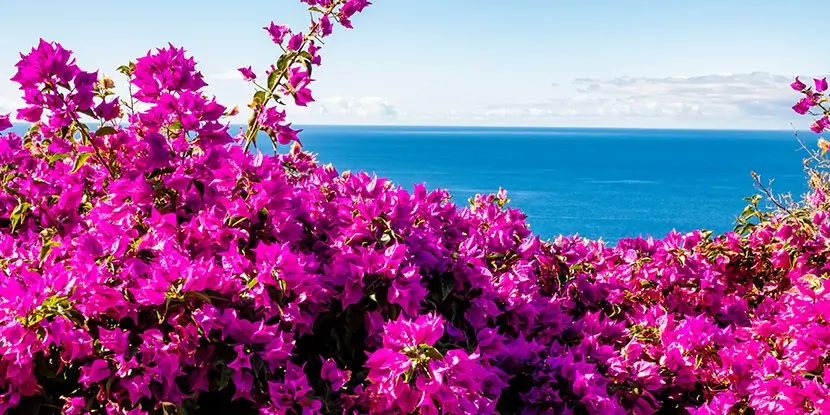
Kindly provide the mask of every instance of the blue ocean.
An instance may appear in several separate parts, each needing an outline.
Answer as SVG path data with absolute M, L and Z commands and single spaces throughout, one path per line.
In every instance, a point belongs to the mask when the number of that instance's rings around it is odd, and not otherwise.
M 507 190 L 512 206 L 520 208 L 528 215 L 531 229 L 546 238 L 576 234 L 613 243 L 621 238 L 640 235 L 662 237 L 672 230 L 685 231 L 702 228 L 722 232 L 732 230 L 737 216 L 747 204 L 742 198 L 757 193 L 750 173 L 755 170 L 763 180 L 774 179 L 773 191 L 799 196 L 807 190 L 802 164 L 806 154 L 791 131 L 635 130 L 631 129 L 437 127 L 306 126 L 300 136 L 306 150 L 317 153 L 320 161 L 333 163 L 341 172 L 347 170 L 373 172 L 409 189 L 416 183 L 425 183 L 428 188 L 445 188 L 451 191 L 457 204 L 465 205 L 469 197 L 477 193 L 496 192 L 500 186 Z M 270 148 L 270 143 L 259 148 Z
M 540 128 L 359 126 L 302 126 L 301 140 L 305 149 L 317 154 L 322 163 L 332 162 L 339 171 L 366 171 L 387 178 L 408 189 L 415 183 L 425 183 L 427 188 L 448 188 L 458 205 L 466 205 L 469 197 L 477 193 L 490 193 L 505 187 L 512 205 L 526 212 L 532 230 L 547 239 L 561 234 L 600 238 L 611 244 L 622 238 L 640 235 L 662 237 L 672 230 L 708 229 L 718 232 L 732 231 L 737 216 L 747 204 L 742 198 L 757 193 L 750 172 L 755 171 L 766 181 L 774 178 L 773 191 L 799 196 L 807 190 L 802 161 L 807 155 L 791 131 L 748 131 Z M 267 139 L 259 148 L 271 149 Z M 26 127 L 16 126 L 15 131 L 23 133 Z

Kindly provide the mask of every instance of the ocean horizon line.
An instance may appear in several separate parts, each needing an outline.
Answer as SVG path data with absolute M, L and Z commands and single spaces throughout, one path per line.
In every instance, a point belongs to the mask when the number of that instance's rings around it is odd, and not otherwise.
M 610 131 L 658 131 L 675 132 L 679 131 L 700 132 L 770 132 L 774 133 L 789 132 L 794 134 L 803 133 L 812 133 L 808 130 L 785 129 L 753 128 L 700 128 L 679 126 L 675 127 L 666 127 L 594 126 L 568 126 L 510 125 L 453 124 L 378 124 L 374 123 L 356 124 L 321 123 L 293 123 L 294 127 L 301 128 L 309 127 L 316 128 L 324 127 L 339 128 L 377 128 L 404 129 L 408 128 L 429 129 L 470 129 L 493 130 L 518 130 L 553 131 L 557 130 L 566 131 L 583 131 L 587 130 Z M 14 127 L 30 126 L 34 123 L 26 122 L 12 122 Z M 230 122 L 227 126 L 232 127 L 244 126 L 244 123 Z M 87 125 L 95 125 L 95 122 L 88 122 Z M 123 126 L 128 123 L 119 123 Z

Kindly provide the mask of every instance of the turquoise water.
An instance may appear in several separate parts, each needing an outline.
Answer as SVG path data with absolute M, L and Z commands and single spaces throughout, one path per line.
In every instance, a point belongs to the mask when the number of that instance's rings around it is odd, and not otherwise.
M 583 129 L 307 126 L 301 134 L 304 148 L 318 154 L 321 161 L 332 162 L 341 171 L 347 170 L 375 172 L 411 189 L 413 183 L 425 183 L 428 188 L 446 188 L 452 192 L 456 203 L 465 204 L 468 197 L 476 193 L 496 192 L 499 186 L 506 188 L 512 204 L 527 213 L 532 230 L 547 238 L 562 234 L 577 234 L 610 242 L 626 236 L 649 235 L 661 237 L 672 230 L 685 231 L 701 228 L 722 232 L 732 230 L 735 218 L 747 204 L 742 199 L 755 193 L 751 171 L 759 173 L 763 179 L 775 178 L 773 190 L 801 195 L 806 189 L 802 165 L 805 154 L 791 131 L 628 130 L 622 129 Z

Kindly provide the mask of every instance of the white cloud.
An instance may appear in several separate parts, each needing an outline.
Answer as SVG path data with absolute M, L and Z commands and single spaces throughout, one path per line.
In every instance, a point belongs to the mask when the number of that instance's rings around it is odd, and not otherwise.
M 662 117 L 707 119 L 728 119 L 752 117 L 765 117 L 786 118 L 792 112 L 790 108 L 799 96 L 789 88 L 790 77 L 762 72 L 743 74 L 722 74 L 691 77 L 639 78 L 622 77 L 609 79 L 577 78 L 572 81 L 573 93 L 539 102 L 491 106 L 483 110 L 485 116 L 508 117 Z
M 391 122 L 397 119 L 402 114 L 396 107 L 386 100 L 380 97 L 352 97 L 334 96 L 320 99 L 310 104 L 308 108 L 297 109 L 298 115 L 323 122 L 330 122 L 337 121 L 344 122 L 356 118 L 366 121 L 370 120 L 380 122 Z
M 228 70 L 221 72 L 209 74 L 207 76 L 208 79 L 221 80 L 219 81 L 232 80 L 244 80 L 241 74 L 238 70 L 234 69 L 235 70 Z
M 20 99 L 11 99 L 0 97 L 0 113 L 6 114 L 22 107 L 24 105 Z
M 735 74 L 716 74 L 688 77 L 638 77 L 558 79 L 541 85 L 534 99 L 522 101 L 524 94 L 514 94 L 510 102 L 504 97 L 492 97 L 490 101 L 477 101 L 465 95 L 457 99 L 426 103 L 414 96 L 404 97 L 393 94 L 395 100 L 379 96 L 351 96 L 340 91 L 342 95 L 322 95 L 307 107 L 288 106 L 289 119 L 299 124 L 386 124 L 539 126 L 705 128 L 764 128 L 789 129 L 791 123 L 800 129 L 809 125 L 810 120 L 796 114 L 790 108 L 800 96 L 788 87 L 793 77 L 762 72 Z M 217 82 L 209 89 L 225 104 L 239 103 L 241 113 L 232 121 L 244 123 L 250 113 L 243 103 L 250 99 L 250 84 L 242 82 Z M 0 90 L 0 112 L 9 112 L 22 104 L 13 91 Z M 242 80 L 241 74 L 236 69 L 207 75 L 212 80 Z M 812 80 L 803 76 L 805 83 Z
M 399 98 L 394 105 L 382 98 L 350 98 L 339 96 L 322 99 L 300 112 L 288 111 L 302 118 L 302 123 L 336 123 L 365 124 L 380 123 L 418 125 L 465 125 L 611 127 L 789 129 L 793 123 L 799 129 L 810 123 L 792 111 L 791 107 L 800 95 L 789 88 L 792 77 L 763 72 L 733 74 L 716 74 L 688 77 L 623 77 L 602 79 L 582 78 L 546 83 L 547 88 L 540 88 L 533 100 L 522 101 L 522 94 L 515 94 L 511 100 L 494 97 L 488 102 L 456 97 L 455 102 L 432 102 L 427 104 Z

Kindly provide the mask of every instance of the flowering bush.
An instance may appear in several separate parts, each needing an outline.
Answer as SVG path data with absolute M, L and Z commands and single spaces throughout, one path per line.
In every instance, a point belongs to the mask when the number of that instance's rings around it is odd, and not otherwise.
M 224 117 L 237 113 L 202 95 L 205 82 L 184 50 L 169 45 L 119 69 L 129 78 L 132 94 L 122 101 L 113 96 L 114 80 L 79 68 L 66 48 L 44 41 L 20 59 L 16 76 L 27 105 L 16 116 L 34 125 L 23 137 L 7 132 L 0 141 L 0 269 L 0 412 L 14 414 L 150 414 L 245 413 L 278 414 L 624 414 L 830 414 L 830 223 L 824 189 L 817 185 L 805 202 L 767 214 L 753 197 L 736 232 L 716 236 L 700 231 L 654 239 L 624 239 L 615 247 L 567 236 L 544 242 L 530 232 L 522 212 L 509 208 L 505 192 L 474 197 L 465 209 L 452 204 L 448 192 L 416 186 L 411 193 L 368 174 L 339 174 L 296 146 L 274 157 L 247 151 L 261 131 L 276 145 L 294 142 L 298 135 L 277 108 L 288 97 L 301 106 L 312 101 L 310 73 L 320 62 L 317 43 L 332 32 L 333 22 L 351 28 L 350 19 L 369 4 L 361 0 L 305 0 L 317 16 L 306 34 L 273 24 L 264 28 L 284 53 L 259 84 L 252 68 L 239 69 L 257 88 L 247 129 L 232 137 Z M 795 108 L 799 112 L 824 105 L 825 80 L 812 89 L 793 84 L 807 96 Z M 827 130 L 827 110 L 813 130 Z M 3 116 L 0 129 L 10 128 L 9 116 Z

